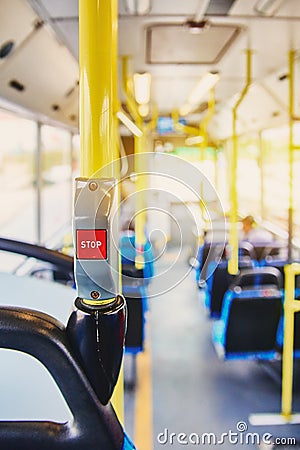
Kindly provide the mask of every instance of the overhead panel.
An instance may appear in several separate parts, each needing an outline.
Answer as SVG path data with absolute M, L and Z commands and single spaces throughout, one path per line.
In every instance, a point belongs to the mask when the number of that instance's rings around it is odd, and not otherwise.
M 23 46 L 22 51 L 18 52 L 11 56 L 9 63 L 2 66 L 0 72 L 0 95 L 8 100 L 31 110 L 45 115 L 59 121 L 67 122 L 77 127 L 78 116 L 76 92 L 78 95 L 78 67 L 77 63 L 66 48 L 58 43 L 54 38 L 48 27 L 44 26 L 39 28 L 32 38 Z M 31 69 L 35 68 L 34 77 Z
M 198 33 L 191 33 L 189 28 L 185 25 L 171 24 L 157 24 L 148 27 L 146 31 L 146 62 L 150 64 L 214 64 L 219 62 L 241 32 L 241 27 L 234 25 L 230 25 L 210 24 Z
M 78 0 L 28 0 L 32 7 L 37 13 L 42 20 L 50 25 L 56 35 L 58 40 L 64 44 L 70 50 L 74 57 L 78 60 Z

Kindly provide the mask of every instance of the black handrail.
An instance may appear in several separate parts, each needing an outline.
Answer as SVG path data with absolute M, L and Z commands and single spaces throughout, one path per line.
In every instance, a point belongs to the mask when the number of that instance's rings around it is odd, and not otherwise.
M 73 415 L 73 420 L 65 423 L 59 423 L 47 421 L 0 421 L 0 436 L 1 448 L 19 450 L 78 450 L 120 450 L 123 446 L 124 434 L 121 426 L 110 404 L 103 406 L 99 401 L 86 376 L 69 341 L 64 326 L 54 318 L 46 314 L 31 310 L 9 307 L 0 307 L 0 347 L 17 350 L 31 355 L 37 359 L 48 369 L 62 393 Z
M 60 252 L 46 248 L 45 247 L 29 243 L 5 238 L 0 238 L 0 250 L 22 255 L 29 257 L 35 258 L 41 261 L 49 263 L 58 268 L 68 272 L 73 272 L 73 258 Z

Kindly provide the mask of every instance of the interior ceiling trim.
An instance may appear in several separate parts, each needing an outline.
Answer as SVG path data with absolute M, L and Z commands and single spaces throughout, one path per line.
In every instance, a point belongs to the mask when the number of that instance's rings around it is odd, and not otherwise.
M 235 0 L 210 0 L 206 13 L 206 15 L 227 15 L 231 8 L 235 2 Z

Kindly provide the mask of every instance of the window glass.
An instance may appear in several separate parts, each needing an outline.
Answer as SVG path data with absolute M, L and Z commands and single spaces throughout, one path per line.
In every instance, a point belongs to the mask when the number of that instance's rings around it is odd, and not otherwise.
M 36 122 L 22 118 L 14 114 L 0 110 L 0 183 L 1 187 L 0 194 L 0 236 L 5 237 L 12 238 L 25 241 L 36 242 L 37 237 L 36 218 L 36 195 L 35 190 L 36 168 L 35 160 L 36 150 L 37 129 Z M 23 258 L 15 255 L 4 253 L 0 255 L 0 270 L 10 270 L 21 262 Z
M 271 129 L 267 130 L 262 133 L 263 157 L 264 185 L 263 189 L 264 195 L 264 203 L 265 215 L 268 220 L 274 224 L 287 231 L 288 227 L 288 207 L 289 173 L 289 154 L 288 147 L 289 137 L 288 126 L 275 129 Z
M 44 125 L 41 130 L 42 150 L 42 180 L 41 203 L 41 241 L 46 244 L 53 239 L 55 235 L 61 231 L 62 236 L 64 232 L 64 227 L 69 226 L 71 222 L 72 200 L 72 192 L 71 179 L 72 175 L 71 154 L 71 134 L 66 130 Z

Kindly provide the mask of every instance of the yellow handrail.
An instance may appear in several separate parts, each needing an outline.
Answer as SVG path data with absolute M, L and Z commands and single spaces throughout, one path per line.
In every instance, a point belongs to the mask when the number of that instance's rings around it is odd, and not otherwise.
M 285 275 L 285 290 L 284 313 L 284 341 L 283 346 L 282 369 L 282 398 L 281 400 L 282 414 L 287 421 L 291 418 L 292 412 L 292 399 L 293 377 L 293 363 L 294 341 L 294 314 L 300 311 L 300 301 L 295 299 L 295 276 L 300 274 L 300 264 L 293 263 L 295 264 L 288 265 L 284 267 Z
M 192 135 L 199 135 L 199 129 L 195 127 L 188 126 L 180 123 L 179 120 L 179 113 L 177 110 L 173 110 L 171 115 L 173 120 L 173 126 L 175 130 L 180 132 Z
M 203 143 L 202 141 L 201 145 L 204 150 L 206 148 L 208 144 L 207 139 L 207 130 L 209 123 L 211 120 L 214 114 L 215 110 L 215 90 L 214 88 L 209 91 L 208 106 L 207 111 L 204 117 L 200 123 L 199 131 L 200 129 L 200 134 L 203 138 Z
M 294 74 L 295 50 L 290 50 L 289 53 L 289 196 L 288 219 L 288 230 L 289 234 L 288 239 L 288 260 L 291 261 L 292 257 L 292 250 L 293 228 L 293 211 L 294 207 L 293 188 L 293 181 L 294 151 L 294 134 L 293 130 L 294 120 Z
M 128 61 L 130 58 L 127 54 L 126 56 L 122 56 L 122 82 L 124 94 L 125 94 L 126 104 L 131 115 L 136 122 L 138 122 L 140 118 L 140 116 L 137 105 L 134 98 L 131 87 L 132 82 L 128 74 Z
M 234 274 L 238 273 L 238 230 L 237 226 L 238 220 L 238 204 L 237 189 L 236 185 L 237 181 L 237 171 L 238 149 L 237 124 L 237 113 L 240 106 L 248 91 L 251 84 L 251 73 L 252 51 L 248 48 L 246 51 L 246 83 L 241 93 L 239 98 L 233 108 L 233 124 L 232 147 L 232 152 L 230 176 L 230 204 L 231 202 L 230 215 L 229 244 L 231 253 L 228 265 L 228 271 L 230 274 Z
M 135 246 L 136 250 L 135 265 L 137 269 L 143 269 L 145 264 L 143 251 L 146 241 L 145 231 L 146 221 L 146 199 L 147 179 L 145 163 L 145 159 L 142 157 L 145 150 L 146 141 L 145 136 L 143 132 L 143 136 L 134 136 L 134 166 L 136 177 L 135 185 L 136 189 L 135 219 Z M 137 122 L 138 127 L 143 129 L 143 121 L 140 117 Z
M 262 130 L 259 133 L 259 153 L 258 162 L 260 170 L 260 215 L 263 220 L 265 217 L 265 183 L 264 179 L 265 171 L 265 145 L 262 134 Z
M 208 125 L 212 118 L 214 114 L 215 110 L 215 90 L 214 88 L 209 91 L 208 108 L 206 113 L 204 117 L 200 123 L 199 130 L 199 134 L 204 140 L 199 144 L 200 152 L 200 158 L 202 163 L 204 162 L 205 158 L 204 152 L 208 145 L 207 132 Z M 203 199 L 204 195 L 203 181 L 202 179 L 200 190 L 200 207 L 202 215 L 202 219 L 205 220 L 205 204 Z
M 79 0 L 79 45 L 80 91 L 80 118 L 81 176 L 89 178 L 101 169 L 101 176 L 112 177 L 116 175 L 113 162 L 117 155 L 117 148 L 111 148 L 116 146 L 116 122 L 113 117 L 113 112 L 117 109 L 116 88 L 117 79 L 116 70 L 116 57 L 118 9 L 117 0 L 105 0 L 100 3 L 93 0 Z M 113 396 L 113 402 L 120 421 L 124 421 L 124 402 L 122 369 Z
M 134 165 L 136 176 L 135 187 L 136 185 L 135 226 L 135 242 L 136 252 L 135 265 L 137 269 L 143 269 L 145 264 L 143 251 L 146 240 L 145 232 L 146 220 L 146 199 L 147 179 L 145 163 L 145 160 L 142 155 L 146 150 L 146 134 L 154 128 L 156 124 L 158 115 L 157 110 L 154 106 L 152 109 L 152 119 L 148 124 L 144 124 L 143 119 L 139 113 L 138 107 L 132 93 L 130 86 L 130 79 L 128 73 L 128 62 L 129 56 L 122 56 L 122 66 L 123 88 L 125 95 L 127 107 L 137 126 L 143 133 L 134 135 Z
M 81 160 L 81 177 L 91 177 L 99 168 L 107 167 L 108 172 L 105 176 L 112 176 L 112 163 L 111 141 L 113 116 L 112 111 L 112 76 L 111 72 L 112 60 L 112 2 L 106 0 L 101 5 L 93 0 L 79 0 L 79 40 L 80 52 L 79 57 L 80 79 L 80 138 Z M 101 133 L 98 131 L 101 126 Z

